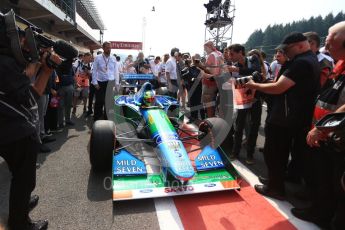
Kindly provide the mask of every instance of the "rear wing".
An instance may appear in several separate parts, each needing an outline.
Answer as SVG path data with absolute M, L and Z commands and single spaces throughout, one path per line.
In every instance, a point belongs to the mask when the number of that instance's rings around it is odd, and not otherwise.
M 123 80 L 127 81 L 130 80 L 152 80 L 154 79 L 154 75 L 152 74 L 127 74 L 123 73 L 125 74 L 120 75 L 122 81 Z
M 122 88 L 137 88 L 141 86 L 144 82 L 151 81 L 151 82 L 155 79 L 153 74 L 120 74 L 120 83 Z

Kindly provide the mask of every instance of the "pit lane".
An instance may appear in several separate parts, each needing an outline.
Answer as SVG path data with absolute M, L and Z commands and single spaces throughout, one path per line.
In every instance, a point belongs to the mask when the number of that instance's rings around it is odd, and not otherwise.
M 170 198 L 135 200 L 112 203 L 112 196 L 108 178 L 112 173 L 92 174 L 89 162 L 88 149 L 89 131 L 93 120 L 82 115 L 78 108 L 77 115 L 74 119 L 75 126 L 66 128 L 63 132 L 55 134 L 56 141 L 48 144 L 52 151 L 48 154 L 39 154 L 38 159 L 40 166 L 37 171 L 37 184 L 34 194 L 40 195 L 40 203 L 30 216 L 34 219 L 47 218 L 49 222 L 49 229 L 69 229 L 73 230 L 96 229 L 104 230 L 111 229 L 170 229 L 181 228 L 181 222 L 172 228 L 157 218 L 157 214 L 171 209 L 169 200 L 177 204 L 177 209 L 190 201 L 204 206 L 203 201 L 213 202 L 220 207 L 229 203 L 228 196 L 237 196 L 237 192 L 233 191 L 186 196 L 175 199 Z M 10 176 L 6 163 L 0 158 L 0 225 L 5 223 L 7 217 Z M 255 151 L 256 164 L 252 166 L 247 166 L 255 175 L 266 175 L 266 170 L 261 152 Z M 192 224 L 187 222 L 185 217 L 192 208 L 176 211 L 181 217 L 185 229 L 191 229 Z M 212 227 L 207 218 L 199 214 L 194 221 L 202 224 L 203 228 L 207 229 Z M 288 199 L 290 203 L 299 207 L 304 204 L 293 197 L 290 192 Z M 260 126 L 257 147 L 263 147 L 263 130 Z M 224 222 L 226 217 L 224 212 L 220 223 L 227 229 L 228 221 Z M 240 160 L 244 165 L 245 153 L 241 152 Z M 292 185 L 288 185 L 290 191 L 298 190 Z M 308 225 L 310 229 L 319 229 L 313 225 Z M 157 203 L 160 203 L 160 210 L 157 210 Z M 278 225 L 276 229 L 285 229 Z M 263 122 L 265 117 L 265 111 L 262 117 Z M 200 207 L 195 207 L 194 211 Z M 248 188 L 248 184 L 244 187 Z

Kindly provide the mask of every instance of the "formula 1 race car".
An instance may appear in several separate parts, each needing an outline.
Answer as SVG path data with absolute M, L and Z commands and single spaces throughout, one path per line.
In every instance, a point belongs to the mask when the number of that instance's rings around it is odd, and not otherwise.
M 112 169 L 112 175 L 113 201 L 170 196 L 235 189 L 240 189 L 237 172 L 231 164 L 221 147 L 223 136 L 230 130 L 228 125 L 222 118 L 210 118 L 203 121 L 198 126 L 186 124 L 184 116 L 179 110 L 179 103 L 175 98 L 161 95 L 155 95 L 155 91 L 150 83 L 146 82 L 141 87 L 139 91 L 134 94 L 126 95 L 119 95 L 114 97 L 114 121 L 108 120 L 100 120 L 95 122 L 92 128 L 90 143 L 90 163 L 94 172 L 104 171 Z

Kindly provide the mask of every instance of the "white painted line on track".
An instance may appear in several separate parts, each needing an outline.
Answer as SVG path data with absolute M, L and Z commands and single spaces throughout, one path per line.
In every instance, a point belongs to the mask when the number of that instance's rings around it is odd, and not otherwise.
M 319 229 L 317 226 L 309 222 L 304 221 L 297 218 L 292 215 L 291 211 L 290 211 L 293 207 L 289 202 L 285 201 L 280 201 L 272 198 L 268 198 L 263 196 L 274 208 L 294 225 L 297 229 L 310 230 L 315 230 Z M 255 184 L 260 184 L 260 183 L 257 176 L 252 173 L 248 168 L 239 161 L 235 160 L 231 162 L 232 164 L 244 180 L 245 179 L 253 188 Z
M 156 207 L 156 212 L 159 224 L 161 230 L 182 230 L 184 229 L 180 218 L 178 212 L 174 203 L 173 198 L 169 197 L 171 198 L 158 198 L 154 199 L 155 209 Z

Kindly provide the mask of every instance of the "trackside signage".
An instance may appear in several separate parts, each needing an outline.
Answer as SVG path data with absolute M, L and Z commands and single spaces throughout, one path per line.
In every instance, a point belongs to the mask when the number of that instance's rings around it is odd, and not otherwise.
M 130 154 L 129 152 L 125 150 L 121 150 L 113 159 L 113 163 L 114 167 L 113 170 L 114 176 L 133 175 L 146 175 L 147 172 L 146 169 L 144 162 L 143 162 Z
M 130 42 L 116 41 L 112 41 L 110 42 L 111 44 L 111 48 L 114 49 L 121 49 L 138 50 L 142 50 L 142 42 Z

